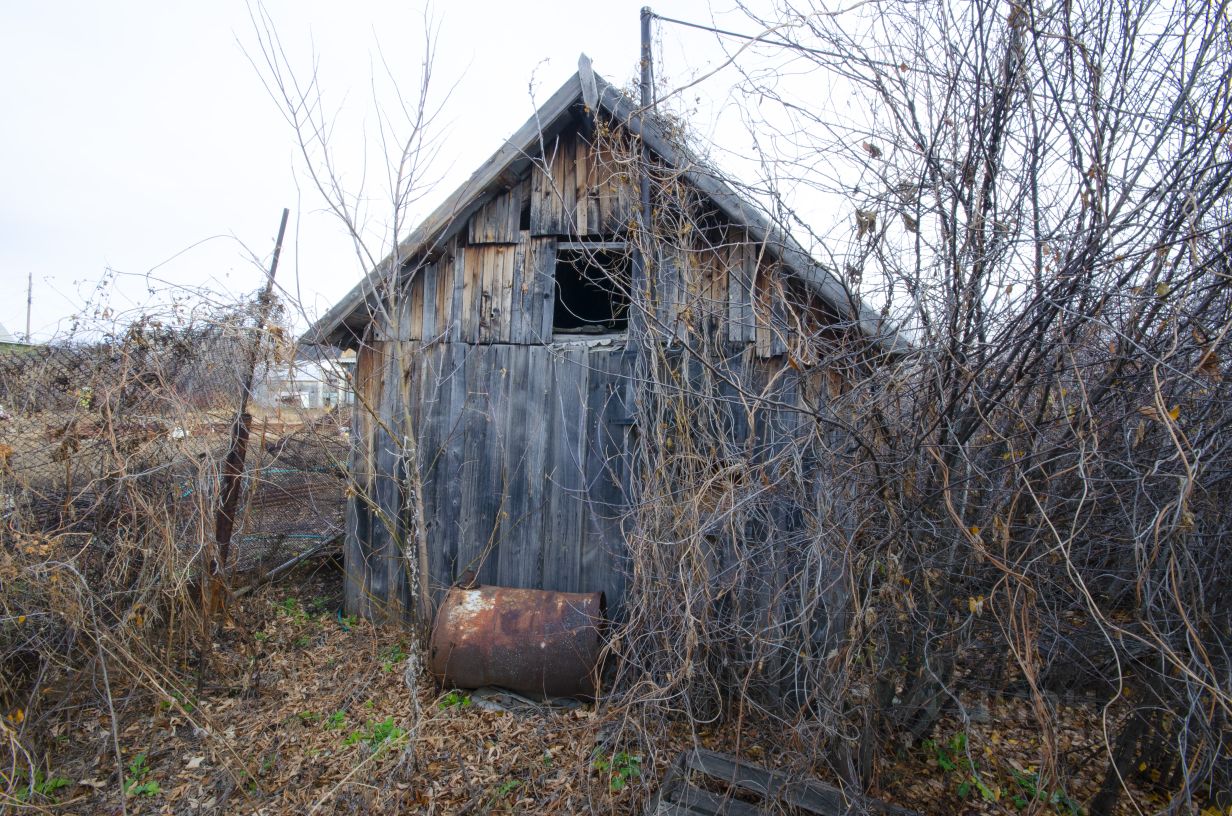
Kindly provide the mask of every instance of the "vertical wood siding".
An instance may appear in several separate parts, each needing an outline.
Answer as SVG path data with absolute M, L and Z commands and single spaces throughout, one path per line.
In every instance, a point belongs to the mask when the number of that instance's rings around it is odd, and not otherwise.
M 566 135 L 548 141 L 546 159 L 480 207 L 463 232 L 432 256 L 407 270 L 407 282 L 375 321 L 357 362 L 352 470 L 360 493 L 348 503 L 346 549 L 348 612 L 378 619 L 399 617 L 412 605 L 406 554 L 415 552 L 406 483 L 408 438 L 416 440 L 429 554 L 430 585 L 435 598 L 471 568 L 484 583 L 568 591 L 605 591 L 612 609 L 619 612 L 627 571 L 620 519 L 625 509 L 630 421 L 629 358 L 619 345 L 553 344 L 552 331 L 558 241 L 620 237 L 636 210 L 633 177 L 610 155 L 595 151 L 580 136 Z M 653 258 L 654 327 L 660 338 L 685 337 L 727 354 L 724 378 L 699 365 L 685 366 L 723 408 L 727 441 L 734 453 L 755 443 L 769 453 L 799 431 L 799 413 L 788 410 L 750 412 L 743 394 L 766 386 L 787 406 L 816 400 L 824 388 L 802 383 L 785 358 L 797 320 L 778 269 L 738 229 L 728 228 L 708 237 L 673 241 Z M 781 565 L 766 561 L 767 584 Z M 772 525 L 784 530 L 797 523 L 786 517 Z
M 430 561 L 430 584 L 435 598 L 470 569 L 482 583 L 566 591 L 605 591 L 613 611 L 619 611 L 627 570 L 620 518 L 624 511 L 630 411 L 625 402 L 630 361 L 620 346 L 440 344 L 426 348 L 413 343 L 378 343 L 362 351 L 356 376 L 364 399 L 379 407 L 378 419 L 357 411 L 354 474 L 371 502 L 355 499 L 349 508 L 347 547 L 347 608 L 351 613 L 393 617 L 411 606 L 405 559 L 413 550 L 398 436 L 411 427 L 418 443 Z M 753 448 L 769 459 L 802 430 L 800 413 L 786 408 L 759 408 L 751 414 L 742 389 L 765 390 L 773 403 L 803 407 L 806 384 L 779 359 L 763 360 L 749 347 L 723 363 L 723 377 L 713 383 L 706 367 L 692 365 L 686 373 L 695 389 L 711 392 L 724 409 L 731 452 Z M 786 517 L 776 526 L 778 533 L 795 527 Z
M 362 487 L 375 501 L 352 500 L 348 536 L 348 610 L 367 615 L 383 604 L 406 609 L 411 601 L 403 564 L 412 529 L 402 486 L 403 469 L 391 431 L 404 434 L 408 421 L 417 435 L 433 591 L 438 595 L 471 568 L 483 583 L 575 591 L 604 590 L 616 602 L 623 590 L 620 563 L 623 547 L 617 518 L 623 509 L 624 381 L 628 375 L 628 359 L 619 347 L 442 344 L 428 348 L 410 344 L 379 343 L 364 350 L 359 367 L 371 401 L 380 408 L 378 419 L 357 411 L 354 474 Z M 396 385 L 405 367 L 408 386 L 402 395 Z

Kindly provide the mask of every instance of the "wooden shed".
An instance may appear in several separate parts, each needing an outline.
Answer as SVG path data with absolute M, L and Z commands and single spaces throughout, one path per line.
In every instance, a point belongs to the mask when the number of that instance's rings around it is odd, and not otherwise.
M 417 594 L 406 577 L 426 561 L 428 595 L 434 598 L 471 569 L 484 584 L 572 591 L 605 591 L 611 611 L 618 615 L 626 583 L 625 509 L 636 486 L 628 452 L 637 433 L 638 363 L 630 323 L 661 348 L 703 343 L 720 353 L 733 377 L 766 384 L 778 372 L 779 401 L 797 399 L 801 364 L 790 360 L 793 333 L 806 321 L 830 320 L 868 336 L 882 331 L 877 317 L 860 308 L 840 281 L 766 221 L 754 207 L 675 142 L 666 121 L 640 115 L 631 99 L 590 71 L 585 57 L 578 72 L 400 246 L 399 256 L 373 272 L 314 326 L 309 339 L 358 350 L 352 470 L 358 488 L 349 505 L 345 547 L 347 612 L 381 619 L 413 611 Z M 638 232 L 640 173 L 653 167 L 657 187 L 670 187 L 705 213 L 700 226 L 683 239 L 647 246 L 652 231 Z M 746 412 L 732 411 L 731 435 L 780 432 L 772 421 L 751 430 Z M 646 271 L 642 289 L 630 289 L 631 269 L 640 261 Z M 738 389 L 738 382 L 715 385 L 716 400 Z M 801 295 L 790 301 L 782 295 L 789 287 Z

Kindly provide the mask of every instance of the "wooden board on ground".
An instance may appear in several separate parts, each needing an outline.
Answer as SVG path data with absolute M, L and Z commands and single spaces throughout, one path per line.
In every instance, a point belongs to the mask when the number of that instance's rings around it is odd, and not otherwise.
M 644 811 L 645 816 L 767 816 L 780 813 L 816 814 L 820 816 L 844 816 L 868 813 L 880 816 L 916 816 L 913 812 L 864 797 L 852 797 L 837 788 L 815 780 L 797 779 L 784 773 L 742 761 L 728 755 L 700 749 L 681 752 L 668 770 L 659 789 Z

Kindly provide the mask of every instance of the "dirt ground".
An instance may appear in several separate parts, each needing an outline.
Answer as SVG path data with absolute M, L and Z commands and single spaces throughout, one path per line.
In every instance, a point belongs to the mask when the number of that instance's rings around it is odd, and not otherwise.
M 28 803 L 64 813 L 119 813 L 122 787 L 128 814 L 236 814 L 345 813 L 632 812 L 636 783 L 614 793 L 608 780 L 591 767 L 596 734 L 602 724 L 592 705 L 559 710 L 524 705 L 521 713 L 485 710 L 468 694 L 443 694 L 421 679 L 418 695 L 407 690 L 408 644 L 405 631 L 378 628 L 339 614 L 341 577 L 336 566 L 317 566 L 241 600 L 234 617 L 247 623 L 251 641 L 235 624 L 224 628 L 206 675 L 215 679 L 199 693 L 189 688 L 158 695 L 135 689 L 115 690 L 123 780 L 118 773 L 108 711 L 95 707 L 75 710 L 54 727 L 53 777 L 69 782 L 49 796 L 33 796 Z M 420 728 L 413 734 L 406 729 L 418 719 Z
M 110 711 L 93 705 L 67 710 L 52 730 L 51 773 L 25 802 L 8 802 L 11 811 L 86 814 L 525 813 L 640 813 L 667 763 L 691 743 L 729 753 L 737 743 L 731 724 L 690 732 L 682 725 L 670 729 L 671 737 L 651 747 L 620 727 L 621 713 L 600 706 L 546 707 L 504 696 L 439 690 L 415 672 L 405 631 L 378 628 L 340 615 L 341 576 L 336 564 L 320 562 L 240 600 L 234 616 L 246 625 L 223 628 L 198 691 L 189 666 L 177 687 L 155 694 L 124 678 L 111 678 L 119 745 L 113 739 Z M 963 730 L 954 718 L 941 723 L 932 741 L 905 751 L 882 775 L 875 795 L 923 813 L 1080 813 L 1097 788 L 1103 753 L 1097 718 L 1090 711 L 1068 710 L 1058 739 L 1071 768 L 1065 786 L 1030 794 L 1038 749 L 1028 707 L 1020 701 L 971 700 L 980 721 Z M 746 722 L 738 744 L 744 758 L 769 765 L 798 767 L 799 752 L 776 726 Z M 1140 804 L 1161 805 L 1161 795 L 1134 787 Z M 1122 796 L 1121 813 L 1137 812 Z M 416 694 L 409 691 L 407 675 L 418 680 Z M 125 770 L 117 773 L 117 750 Z

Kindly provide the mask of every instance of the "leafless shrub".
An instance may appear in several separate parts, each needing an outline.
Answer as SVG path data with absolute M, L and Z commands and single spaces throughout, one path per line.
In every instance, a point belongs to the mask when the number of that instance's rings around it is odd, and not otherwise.
M 258 342 L 260 360 L 282 359 L 291 352 L 279 328 L 255 337 L 253 305 L 166 314 L 149 310 L 80 329 L 76 336 L 46 345 L 8 348 L 0 354 L 0 608 L 0 696 L 6 755 L 0 802 L 29 797 L 49 747 L 50 726 L 84 703 L 110 710 L 111 749 L 123 769 L 112 689 L 118 678 L 168 699 L 188 700 L 208 676 L 213 637 L 212 601 L 201 578 L 214 543 L 219 472 L 244 379 L 235 362 Z M 263 560 L 246 548 L 275 546 L 255 535 L 272 504 L 259 469 L 249 472 L 239 527 L 241 560 L 249 568 Z M 258 449 L 249 462 L 268 466 L 295 444 L 281 424 L 277 432 L 255 437 L 276 447 Z M 343 483 L 335 472 L 333 496 L 317 495 L 317 503 L 340 513 Z
M 925 737 L 945 709 L 962 709 L 962 690 L 1021 695 L 1032 702 L 1042 743 L 1041 776 L 1056 781 L 1073 772 L 1055 742 L 1058 699 L 1082 699 L 1102 710 L 1109 764 L 1093 813 L 1108 813 L 1128 778 L 1149 764 L 1177 812 L 1228 784 L 1229 645 L 1228 384 L 1222 349 L 1230 327 L 1229 80 L 1227 9 L 1219 4 L 975 4 L 863 5 L 838 16 L 788 5 L 764 24 L 781 60 L 843 77 L 858 93 L 873 123 L 854 122 L 787 95 L 773 73 L 746 72 L 742 89 L 781 106 L 765 117 L 796 153 L 791 164 L 765 146 L 769 193 L 777 182 L 815 186 L 849 208 L 852 234 L 824 236 L 849 283 L 896 315 L 915 350 L 880 362 L 851 326 L 811 332 L 805 323 L 782 339 L 804 398 L 782 398 L 783 379 L 757 381 L 692 326 L 675 343 L 650 344 L 638 424 L 639 486 L 627 524 L 631 540 L 629 620 L 614 648 L 626 661 L 629 700 L 665 711 L 700 720 L 755 706 L 774 716 L 852 783 L 871 781 L 885 752 Z M 660 177 L 646 248 L 668 242 L 680 254 L 723 245 L 694 201 Z M 837 180 L 799 173 L 811 155 L 833 163 Z M 634 303 L 654 326 L 656 303 L 634 292 Z M 775 199 L 777 216 L 799 231 L 784 200 Z M 801 314 L 811 306 L 798 292 L 783 292 Z
M 852 84 L 865 108 L 860 122 L 789 97 L 775 73 L 746 73 L 741 89 L 776 111 L 770 122 L 795 153 L 790 161 L 762 150 L 768 180 L 755 190 L 786 230 L 806 234 L 780 184 L 815 188 L 846 208 L 850 223 L 818 235 L 847 284 L 895 318 L 914 348 L 893 356 L 802 287 L 776 282 L 778 368 L 729 353 L 708 312 L 715 301 L 689 259 L 737 246 L 679 174 L 645 162 L 634 140 L 600 132 L 631 178 L 654 175 L 653 216 L 634 235 L 653 284 L 626 292 L 645 334 L 633 339 L 639 360 L 629 394 L 636 419 L 626 497 L 627 614 L 610 647 L 621 665 L 615 696 L 638 729 L 654 734 L 671 714 L 693 724 L 749 712 L 780 719 L 793 747 L 812 762 L 827 761 L 853 787 L 870 784 L 888 752 L 926 736 L 946 709 L 963 710 L 963 691 L 1019 695 L 1031 702 L 1042 740 L 1041 787 L 1072 772 L 1055 740 L 1057 698 L 1089 700 L 1103 712 L 1109 767 L 1094 812 L 1108 812 L 1124 779 L 1149 757 L 1178 812 L 1226 780 L 1230 668 L 1227 368 L 1221 352 L 1229 329 L 1229 77 L 1226 4 L 972 4 L 859 4 L 842 15 L 785 4 L 758 44 Z M 362 268 L 380 272 L 374 315 L 395 333 L 404 276 L 399 224 L 431 148 L 427 78 L 401 110 L 410 138 L 389 141 L 393 230 L 375 245 L 330 160 L 316 77 L 296 82 L 267 17 L 255 20 L 270 91 L 296 131 L 319 191 L 354 236 Z M 381 429 L 398 444 L 408 518 L 418 519 L 420 466 L 412 423 Z M 411 531 L 398 541 L 425 620 L 426 542 L 422 529 L 385 519 L 388 529 Z M 684 313 L 662 308 L 668 278 L 683 282 Z M 833 162 L 829 175 L 801 170 Z

